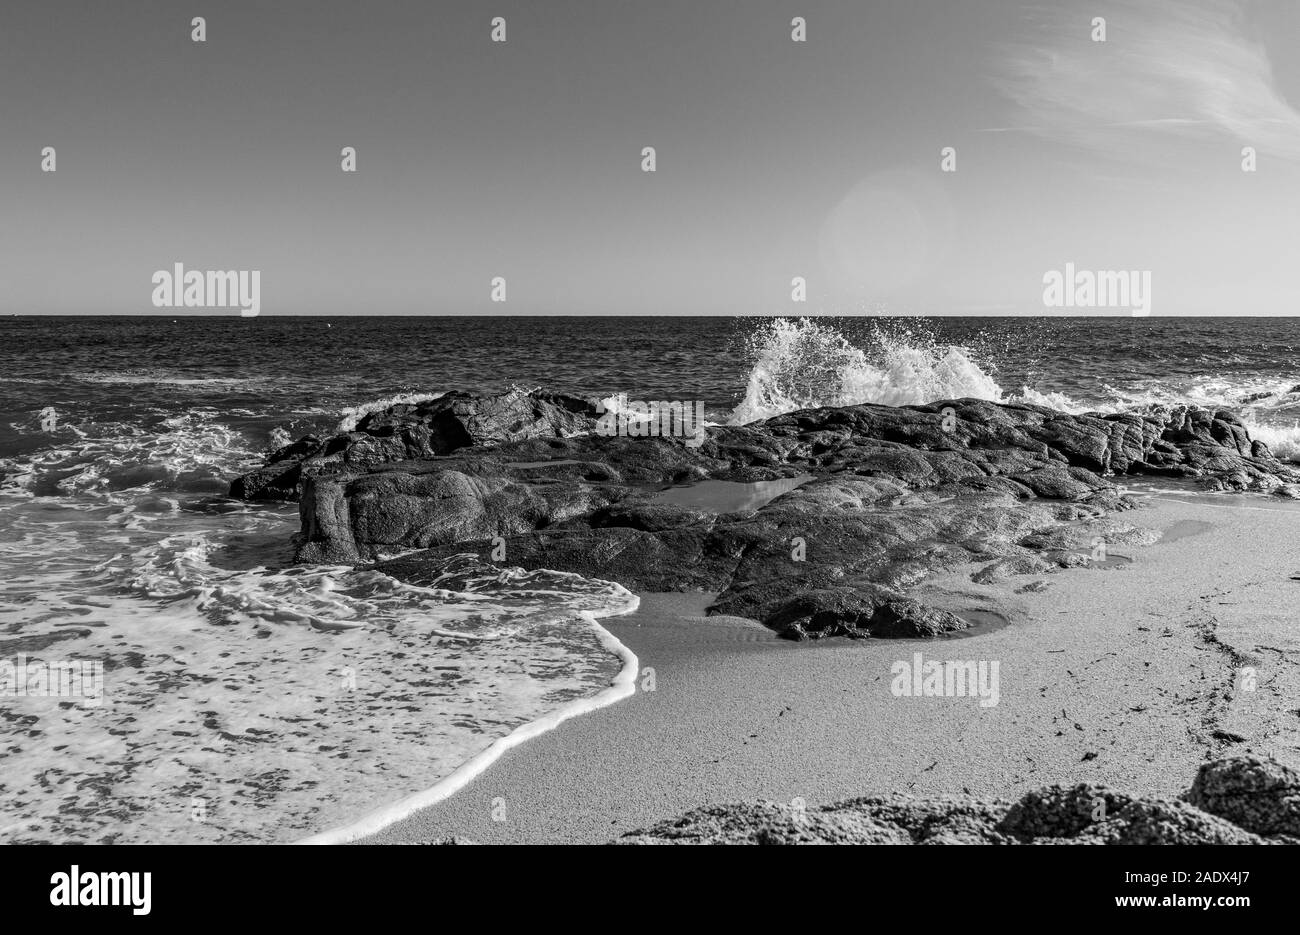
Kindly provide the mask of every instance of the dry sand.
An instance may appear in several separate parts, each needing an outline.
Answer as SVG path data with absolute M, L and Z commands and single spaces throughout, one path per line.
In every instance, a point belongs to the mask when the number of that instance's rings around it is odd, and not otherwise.
M 1029 787 L 1097 780 L 1132 792 L 1176 794 L 1187 788 L 1199 764 L 1209 757 L 1253 749 L 1300 767 L 1300 612 L 1300 506 L 1267 498 L 1178 494 L 1154 498 L 1126 520 L 1167 533 L 1165 540 L 1146 547 L 1112 546 L 1133 563 L 974 585 L 965 574 L 932 583 L 924 596 L 958 610 L 995 610 L 1010 624 L 965 638 L 926 642 L 894 641 L 787 643 L 751 621 L 702 617 L 706 595 L 645 595 L 639 612 L 603 624 L 641 659 L 637 694 L 610 707 L 576 718 L 508 753 L 459 793 L 368 838 L 364 843 L 421 842 L 457 835 L 482 843 L 598 843 L 706 803 L 763 798 L 821 804 L 858 795 L 899 792 L 1014 798 Z M 890 667 L 920 651 L 927 659 L 999 662 L 999 703 L 985 708 L 972 698 L 894 697 Z M 1040 593 L 1015 593 L 1034 579 L 1049 583 Z

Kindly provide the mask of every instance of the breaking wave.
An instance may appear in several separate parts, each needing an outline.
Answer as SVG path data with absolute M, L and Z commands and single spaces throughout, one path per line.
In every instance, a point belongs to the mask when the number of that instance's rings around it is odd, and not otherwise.
M 166 490 L 189 493 L 226 493 L 231 474 L 256 464 L 257 454 L 249 450 L 241 433 L 220 423 L 215 408 L 197 408 L 185 414 L 158 419 L 151 426 L 113 421 L 76 423 L 61 419 L 54 407 L 44 407 L 28 421 L 11 427 L 43 432 L 51 444 L 23 458 L 0 459 L 0 473 L 5 477 L 0 487 L 10 493 L 20 490 L 35 495 L 94 495 L 129 490 Z
M 353 431 L 361 420 L 366 416 L 400 404 L 416 404 L 434 400 L 444 396 L 445 392 L 433 393 L 402 393 L 389 396 L 353 407 L 346 407 L 341 410 L 341 418 L 334 430 L 341 433 Z
M 831 326 L 806 318 L 793 320 L 778 319 L 766 324 L 750 340 L 748 349 L 753 362 L 743 400 L 732 413 L 730 424 L 743 424 L 806 408 L 874 403 L 898 406 L 972 396 L 996 402 L 1005 401 L 1002 387 L 975 361 L 969 348 L 941 344 L 917 332 L 890 333 L 878 328 L 868 349 L 857 346 Z
M 1287 426 L 1264 423 L 1253 420 L 1246 420 L 1247 428 L 1252 438 L 1263 441 L 1277 458 L 1282 460 L 1300 462 L 1300 421 Z
M 857 344 L 829 323 L 805 318 L 767 321 L 746 341 L 751 365 L 743 397 L 726 421 L 736 426 L 803 409 L 871 403 L 896 406 L 970 397 L 1001 403 L 1027 403 L 1073 414 L 1141 411 L 1153 406 L 1196 405 L 1238 412 L 1253 437 L 1263 440 L 1280 459 L 1300 460 L 1300 384 L 1283 376 L 1231 373 L 1180 380 L 1145 378 L 1120 386 L 1100 381 L 1090 393 L 1076 395 L 1059 390 L 1021 386 L 1018 392 L 1006 392 L 995 377 L 996 369 L 971 347 L 941 342 L 918 327 L 885 327 L 875 322 L 865 342 Z

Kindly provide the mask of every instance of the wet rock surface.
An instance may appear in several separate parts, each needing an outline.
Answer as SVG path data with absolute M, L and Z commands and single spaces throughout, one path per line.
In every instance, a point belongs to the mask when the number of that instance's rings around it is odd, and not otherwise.
M 515 392 L 481 398 L 457 391 L 421 403 L 399 404 L 362 416 L 352 430 L 323 438 L 310 434 L 270 454 L 262 467 L 235 479 L 230 495 L 240 500 L 296 500 L 303 480 L 312 476 L 364 471 L 383 464 L 442 455 L 474 445 L 490 445 L 534 437 L 563 437 L 591 430 L 597 414 L 595 401 L 560 394 Z
M 1300 843 L 1296 821 L 1300 790 L 1300 777 L 1273 760 L 1244 756 L 1210 762 L 1201 768 L 1191 790 L 1181 798 L 1127 795 L 1100 785 L 1053 786 L 1032 791 L 1015 801 L 976 799 L 968 796 L 925 798 L 898 795 L 860 798 L 820 807 L 799 807 L 769 802 L 706 806 L 620 837 L 619 844 L 1225 844 Z
M 597 410 L 583 400 L 535 393 L 478 400 L 462 395 L 370 414 L 355 431 L 329 440 L 304 439 L 275 454 L 266 468 L 237 481 L 235 494 L 269 496 L 295 477 L 302 521 L 297 557 L 302 562 L 364 563 L 409 550 L 423 551 L 379 563 L 382 572 L 416 583 L 431 579 L 449 556 L 473 551 L 485 562 L 571 572 L 618 582 L 633 590 L 719 592 L 711 611 L 755 618 L 789 637 L 929 637 L 966 628 L 971 622 L 948 609 L 926 606 L 908 593 L 929 576 L 972 566 L 976 583 L 1088 565 L 1110 544 L 1144 544 L 1153 538 L 1122 515 L 1135 504 L 1114 485 L 1118 474 L 1195 478 L 1210 489 L 1269 490 L 1300 481 L 1300 474 L 1277 460 L 1229 411 L 1179 407 L 1137 414 L 1069 415 L 1045 407 L 967 399 L 904 407 L 862 405 L 801 411 L 745 426 L 711 426 L 696 446 L 678 438 L 610 436 L 592 432 Z M 799 478 L 805 482 L 756 508 L 727 512 L 663 502 L 655 495 L 665 487 L 707 480 L 753 483 Z

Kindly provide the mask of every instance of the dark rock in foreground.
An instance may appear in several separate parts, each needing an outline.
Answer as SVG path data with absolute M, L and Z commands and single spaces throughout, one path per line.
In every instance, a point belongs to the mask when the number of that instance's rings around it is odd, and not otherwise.
M 456 391 L 425 402 L 395 405 L 360 418 L 353 430 L 325 438 L 309 435 L 272 453 L 262 467 L 234 480 L 230 496 L 248 500 L 294 500 L 304 478 L 322 474 L 364 471 L 383 464 L 444 455 L 470 446 L 500 444 L 525 438 L 546 437 L 560 438 L 590 431 L 597 416 L 594 401 L 557 394 L 515 391 L 497 396 L 479 397 Z
M 1276 761 L 1249 757 L 1243 757 L 1214 762 L 1202 767 L 1186 797 L 1191 804 L 1205 811 L 1221 816 L 1246 829 L 1260 835 L 1287 835 L 1300 839 L 1300 785 L 1294 772 Z
M 619 844 L 1229 844 L 1300 843 L 1296 809 L 1300 798 L 1300 776 L 1275 761 L 1245 755 L 1202 765 L 1192 789 L 1181 799 L 1125 795 L 1099 785 L 1054 786 L 1032 791 L 1015 802 L 957 797 L 920 799 L 904 795 L 861 798 L 822 807 L 802 808 L 769 802 L 707 806 L 621 837 Z
M 358 563 L 417 548 L 425 551 L 378 565 L 383 572 L 415 583 L 430 582 L 450 556 L 474 551 L 486 561 L 495 550 L 503 565 L 553 569 L 616 581 L 635 591 L 719 591 L 711 611 L 755 618 L 788 636 L 926 637 L 971 625 L 955 609 L 925 606 L 907 593 L 930 575 L 978 564 L 971 576 L 978 582 L 1087 564 L 1100 545 L 1142 542 L 1142 532 L 1110 514 L 1133 506 L 1109 478 L 1127 474 L 1194 478 L 1214 488 L 1267 490 L 1300 479 L 1228 412 L 1181 407 L 1139 414 L 1071 415 L 1034 405 L 1001 405 L 971 398 L 898 408 L 870 404 L 802 411 L 746 426 L 710 427 L 698 446 L 667 438 L 564 434 L 592 416 L 575 401 L 533 394 L 483 402 L 459 398 L 444 405 L 374 414 L 363 422 L 367 435 L 343 439 L 344 460 L 324 474 L 310 457 L 302 460 L 300 562 Z M 807 481 L 757 508 L 722 514 L 663 502 L 656 494 L 667 486 L 707 480 L 753 482 L 785 479 Z M 492 441 L 439 453 L 467 436 Z

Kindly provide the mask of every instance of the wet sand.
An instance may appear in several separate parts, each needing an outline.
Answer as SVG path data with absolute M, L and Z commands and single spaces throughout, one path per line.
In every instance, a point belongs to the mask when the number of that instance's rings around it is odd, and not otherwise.
M 1133 561 L 977 585 L 964 572 L 933 581 L 917 595 L 957 610 L 1001 613 L 1010 624 L 947 640 L 788 643 L 751 621 L 702 617 L 706 595 L 645 595 L 638 613 L 602 623 L 641 660 L 635 695 L 573 720 L 508 752 L 460 792 L 367 838 L 364 843 L 424 842 L 456 835 L 482 843 L 598 843 L 706 803 L 763 798 L 819 804 L 859 795 L 898 792 L 1014 798 L 1031 787 L 1096 780 L 1136 793 L 1179 794 L 1206 758 L 1251 750 L 1300 766 L 1300 579 L 1300 506 L 1261 497 L 1170 495 L 1149 499 L 1147 508 L 1124 518 L 1171 535 L 1151 546 L 1113 546 L 1112 552 Z M 999 662 L 999 698 L 994 707 L 970 697 L 896 697 L 890 667 L 918 652 L 927 660 Z M 1034 580 L 1048 583 L 1045 591 L 1017 593 Z

